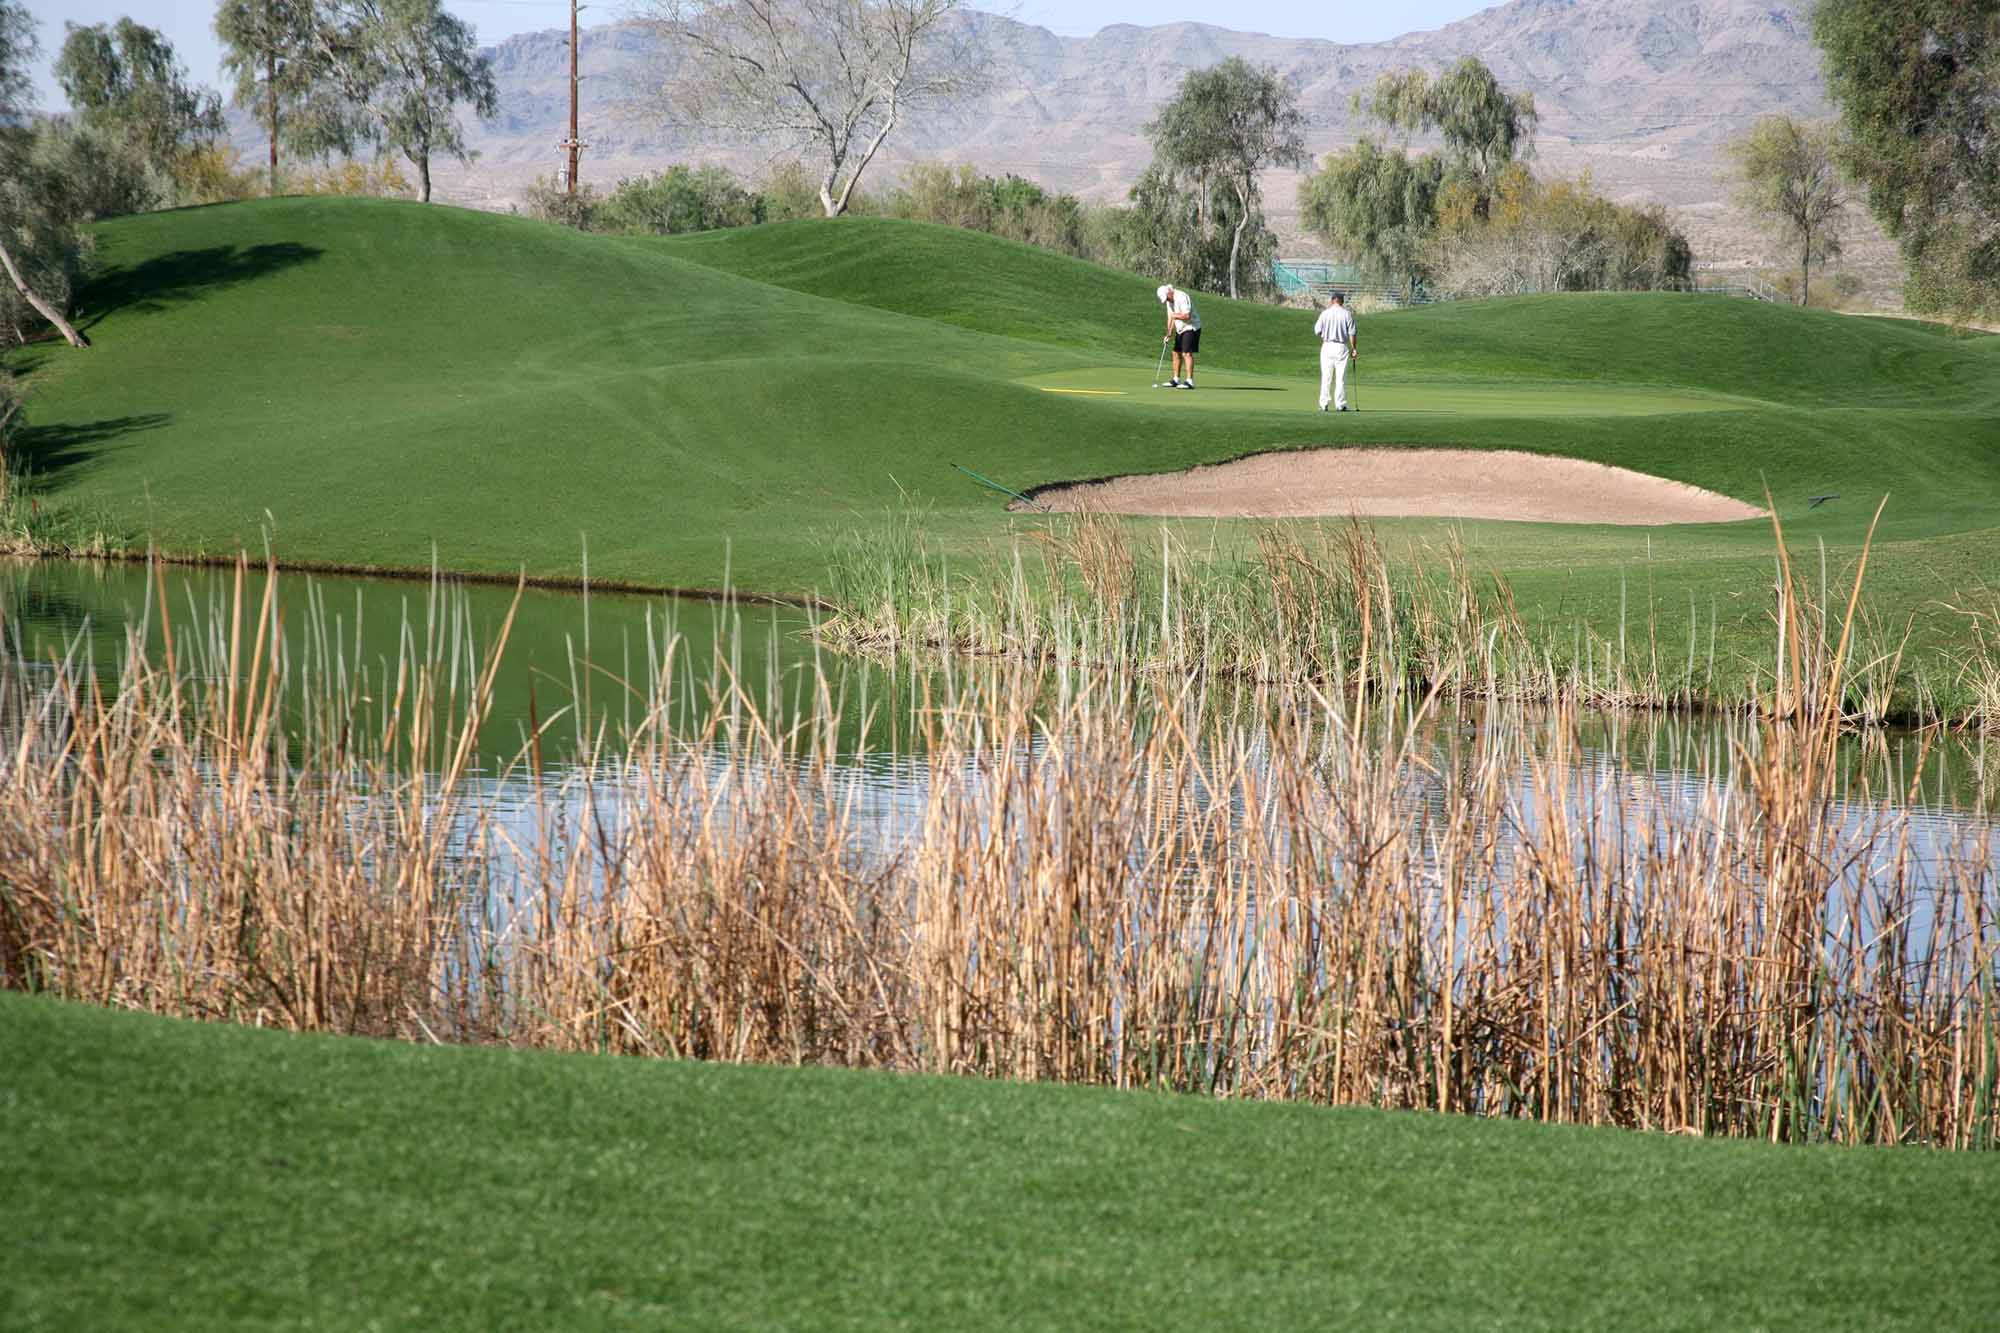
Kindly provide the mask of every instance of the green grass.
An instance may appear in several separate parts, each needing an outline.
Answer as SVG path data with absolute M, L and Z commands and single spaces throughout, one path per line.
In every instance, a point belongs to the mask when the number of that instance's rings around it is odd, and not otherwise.
M 2000 1159 L 1910 1150 L 1800 1149 L 1446 1118 L 956 1080 L 430 1048 L 177 1022 L 0 994 L 0 1129 L 10 1147 L 8 1263 L 0 1267 L 0 1322 L 11 1328 L 454 1327 L 1723 1327 L 1985 1327 L 2000 1296 L 1991 1242 L 2000 1213 Z
M 1317 365 L 1308 314 L 1204 297 L 1203 393 L 1088 396 L 1043 389 L 1150 384 L 1160 335 L 1151 281 L 979 235 L 878 218 L 804 222 L 667 240 L 589 237 L 527 220 L 381 201 L 294 198 L 119 219 L 98 228 L 104 271 L 82 296 L 93 350 L 37 349 L 30 457 L 46 494 L 175 553 L 230 553 L 273 532 L 281 558 L 354 566 L 580 574 L 644 584 L 798 594 L 824 587 L 830 552 L 914 501 L 930 539 L 962 567 L 1033 525 L 949 465 L 957 462 L 1013 487 L 1180 468 L 1272 449 L 1345 443 L 1526 449 L 1621 465 L 1760 502 L 1768 485 L 1793 537 L 1848 559 L 1887 493 L 1877 600 L 1888 614 L 1924 613 L 1923 638 L 1949 644 L 1956 631 L 1934 609 L 2000 569 L 2000 338 L 1948 338 L 1927 327 L 1709 298 L 1616 294 L 1473 302 L 1362 319 L 1361 414 L 1332 418 L 1309 411 Z M 1649 590 L 1684 622 L 1688 598 L 1716 611 L 1729 649 L 1761 638 L 1768 608 L 1770 530 L 1754 523 L 1651 531 L 1496 523 L 1468 525 L 1473 564 L 1506 572 L 1530 607 L 1607 626 Z M 1385 522 L 1393 540 L 1435 538 L 1440 521 Z
M 1359 409 L 1352 419 L 1327 425 L 1362 440 L 1373 439 L 1383 425 L 1382 416 L 1560 417 L 1564 416 L 1619 417 L 1714 411 L 1743 406 L 1740 400 L 1641 386 L 1582 384 L 1553 382 L 1424 384 L 1395 379 L 1380 385 L 1366 384 L 1365 422 Z M 1198 391 L 1172 400 L 1174 411 L 1284 414 L 1293 426 L 1317 409 L 1318 380 L 1314 377 L 1245 374 L 1226 372 L 1198 372 Z M 1116 400 L 1131 406 L 1163 406 L 1150 400 L 1166 390 L 1154 390 L 1149 368 L 1105 366 L 1033 376 L 1022 382 L 1043 392 Z M 1365 387 L 1351 378 L 1348 384 L 1358 404 Z

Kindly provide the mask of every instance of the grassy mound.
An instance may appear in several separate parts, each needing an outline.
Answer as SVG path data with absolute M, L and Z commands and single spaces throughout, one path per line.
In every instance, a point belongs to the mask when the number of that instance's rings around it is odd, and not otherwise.
M 1947 400 L 1953 405 L 2000 408 L 2000 339 L 1942 339 L 1933 326 L 1910 323 L 1892 333 L 1882 323 L 1744 301 L 1685 301 L 1648 294 L 1611 293 L 1450 303 L 1362 320 L 1367 374 L 1391 382 L 1515 379 L 1680 386 L 1802 406 Z M 1150 360 L 1162 320 L 1152 281 L 984 235 L 892 219 L 844 219 L 832 225 L 811 221 L 707 233 L 662 242 L 671 252 L 719 269 L 796 291 L 1005 336 Z M 1251 372 L 1317 376 L 1311 312 L 1205 297 L 1198 302 L 1216 363 Z
M 1679 296 L 1605 295 L 1480 302 L 1365 318 L 1359 392 L 1381 383 L 1386 410 L 1347 419 L 1279 408 L 1269 394 L 1149 394 L 1160 320 L 1149 281 L 983 236 L 882 219 L 800 223 L 669 240 L 592 238 L 521 219 L 388 202 L 298 198 L 122 219 L 99 228 L 105 271 L 83 295 L 94 350 L 41 349 L 27 457 L 53 495 L 114 518 L 132 543 L 224 554 L 273 532 L 281 557 L 360 566 L 531 572 L 596 578 L 795 594 L 823 586 L 829 557 L 913 498 L 935 542 L 955 553 L 1003 549 L 1024 523 L 950 465 L 958 462 L 1017 488 L 1220 461 L 1260 450 L 1346 443 L 1528 449 L 1629 467 L 1760 503 L 1767 484 L 1796 535 L 1850 552 L 1879 496 L 1891 492 L 1882 575 L 1898 610 L 1946 597 L 2000 562 L 1992 498 L 2000 493 L 2000 339 L 1948 339 L 1923 326 Z M 1760 623 L 1770 534 L 1756 523 L 1652 533 L 1488 523 L 1467 528 L 1474 561 L 1510 573 L 1526 598 L 1603 620 L 1638 570 L 1667 605 L 1717 601 L 1722 622 Z M 1315 356 L 1308 314 L 1205 298 L 1204 375 L 1287 384 L 1286 403 L 1307 403 Z M 1114 397 L 1041 391 L 1123 377 L 1135 391 Z M 1436 523 L 1387 527 L 1423 537 Z
M 970 1081 L 406 1046 L 177 1022 L 0 994 L 0 1044 L 10 1071 L 0 1121 L 15 1152 L 10 1189 L 16 1233 L 0 1289 L 10 1327 L 496 1326 L 1122 1327 L 1355 1324 L 1677 1327 L 1692 1324 L 1978 1326 L 2000 1298 L 1989 1246 L 2000 1164 L 1979 1155 L 1792 1148 L 1445 1118 Z

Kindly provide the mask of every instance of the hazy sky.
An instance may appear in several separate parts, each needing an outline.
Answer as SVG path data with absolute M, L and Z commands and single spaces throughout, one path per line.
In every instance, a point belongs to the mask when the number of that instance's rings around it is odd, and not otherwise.
M 1383 40 L 1413 30 L 1435 28 L 1490 6 L 1498 0 L 1263 0 L 1168 0 L 1143 5 L 1134 0 L 1017 0 L 1013 3 L 976 4 L 976 8 L 996 10 L 1067 35 L 1087 35 L 1113 23 L 1152 25 L 1188 19 L 1241 30 L 1351 42 Z M 28 11 L 39 23 L 40 54 L 36 69 L 36 94 L 44 109 L 60 109 L 63 99 L 48 70 L 63 39 L 64 23 L 94 24 L 126 16 L 164 32 L 195 79 L 221 88 L 220 52 L 210 30 L 215 0 L 28 0 Z M 449 8 L 475 24 L 481 43 L 493 43 L 519 32 L 567 25 L 568 0 L 447 0 Z M 586 25 L 612 21 L 633 11 L 633 0 L 597 0 L 583 17 Z

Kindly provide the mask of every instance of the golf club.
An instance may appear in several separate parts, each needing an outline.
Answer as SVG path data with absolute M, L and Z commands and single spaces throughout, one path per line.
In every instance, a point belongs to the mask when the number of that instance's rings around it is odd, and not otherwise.
M 1163 339 L 1159 356 L 1156 362 L 1155 382 L 1150 387 L 1157 388 L 1168 387 L 1166 383 L 1158 380 L 1159 371 L 1163 368 L 1169 344 Z
M 1359 412 L 1358 399 L 1355 390 L 1355 386 L 1357 378 L 1356 372 L 1358 368 L 1358 353 L 1352 353 L 1347 371 L 1346 394 L 1349 408 L 1355 412 Z

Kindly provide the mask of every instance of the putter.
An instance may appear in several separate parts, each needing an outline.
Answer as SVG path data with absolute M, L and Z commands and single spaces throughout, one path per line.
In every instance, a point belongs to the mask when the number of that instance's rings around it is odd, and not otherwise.
M 1155 389 L 1167 387 L 1165 383 L 1158 380 L 1158 374 L 1163 367 L 1169 344 L 1163 339 L 1159 356 L 1156 362 L 1155 382 L 1150 386 Z
M 1358 398 L 1355 391 L 1355 386 L 1357 378 L 1356 373 L 1358 366 L 1358 354 L 1351 356 L 1347 374 L 1346 393 L 1349 409 L 1358 413 Z

